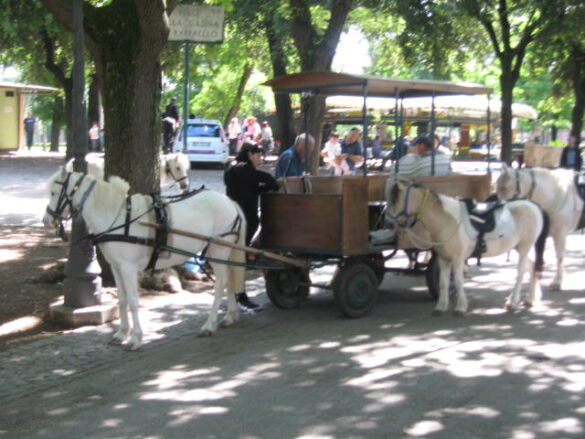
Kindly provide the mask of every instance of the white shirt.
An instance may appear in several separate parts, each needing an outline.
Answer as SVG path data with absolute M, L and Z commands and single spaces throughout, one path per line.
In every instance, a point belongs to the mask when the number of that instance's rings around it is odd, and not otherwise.
M 418 154 L 412 153 L 407 154 L 400 159 L 398 163 L 398 170 L 397 177 L 407 177 L 432 176 L 432 152 L 427 152 L 420 157 Z M 439 150 L 435 150 L 435 171 L 434 175 L 437 176 L 446 175 L 451 173 L 451 165 L 449 156 Z

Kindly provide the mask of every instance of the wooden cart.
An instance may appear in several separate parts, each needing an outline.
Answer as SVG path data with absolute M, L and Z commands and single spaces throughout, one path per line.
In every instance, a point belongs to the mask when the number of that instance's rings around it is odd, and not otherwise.
M 343 314 L 350 317 L 358 317 L 367 314 L 377 299 L 379 285 L 388 270 L 385 266 L 385 252 L 398 249 L 396 245 L 382 247 L 372 245 L 369 240 L 369 232 L 374 229 L 380 218 L 384 201 L 384 190 L 388 174 L 373 174 L 366 177 L 294 177 L 283 180 L 286 193 L 272 193 L 261 195 L 262 216 L 261 223 L 262 230 L 260 247 L 270 251 L 293 255 L 313 262 L 314 267 L 327 264 L 337 265 L 338 269 L 330 285 L 333 290 L 336 302 Z M 310 264 L 308 268 L 291 267 L 268 271 L 266 275 L 267 294 L 274 304 L 282 308 L 293 308 L 299 306 L 309 293 L 310 279 Z M 453 175 L 437 177 L 421 177 L 412 180 L 438 192 L 451 196 L 467 197 L 483 200 L 491 194 L 491 174 L 479 175 Z M 426 278 L 430 293 L 435 297 L 438 290 L 438 271 L 431 260 Z M 305 186 L 311 187 L 311 193 L 304 193 Z M 308 179 L 308 184 L 302 179 Z
M 261 197 L 261 248 L 304 258 L 312 262 L 307 268 L 287 267 L 281 270 L 268 270 L 266 277 L 267 294 L 274 304 L 282 308 L 296 308 L 309 294 L 311 268 L 319 265 L 336 264 L 338 269 L 330 285 L 334 292 L 336 302 L 343 313 L 350 317 L 358 317 L 367 313 L 375 303 L 378 293 L 378 286 L 386 272 L 384 250 L 395 252 L 398 246 L 374 247 L 369 243 L 369 233 L 379 220 L 382 211 L 387 174 L 368 174 L 365 164 L 362 177 L 301 177 L 284 179 L 285 193 L 266 194 Z M 367 96 L 394 98 L 396 103 L 396 128 L 403 123 L 398 111 L 400 98 L 427 96 L 434 98 L 441 95 L 476 94 L 490 94 L 492 89 L 477 84 L 391 78 L 381 78 L 325 72 L 304 72 L 275 78 L 265 83 L 276 93 L 305 93 L 326 96 L 339 95 L 364 97 L 363 118 L 364 139 L 368 133 Z M 490 194 L 491 176 L 489 172 L 485 175 L 472 175 L 418 178 L 414 180 L 438 192 L 453 196 L 470 197 L 483 200 Z M 429 270 L 427 279 L 432 294 L 438 290 L 438 270 Z M 309 129 L 305 119 L 305 133 Z M 364 163 L 367 158 L 364 147 Z

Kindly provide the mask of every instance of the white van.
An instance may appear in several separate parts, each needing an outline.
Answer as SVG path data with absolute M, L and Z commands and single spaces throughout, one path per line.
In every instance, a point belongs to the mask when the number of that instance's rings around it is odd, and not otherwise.
M 183 139 L 184 127 L 181 125 L 174 144 L 173 152 L 183 152 L 188 155 L 190 161 L 195 162 L 218 163 L 224 164 L 229 160 L 228 151 L 228 142 L 223 129 L 221 122 L 217 120 L 211 120 L 196 118 L 187 120 L 187 142 L 185 150 Z

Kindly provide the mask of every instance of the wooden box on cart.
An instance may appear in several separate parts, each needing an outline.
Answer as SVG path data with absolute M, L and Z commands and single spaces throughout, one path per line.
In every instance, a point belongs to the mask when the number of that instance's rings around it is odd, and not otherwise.
M 285 193 L 275 193 L 263 194 L 261 198 L 262 225 L 261 247 L 299 253 L 338 256 L 350 256 L 370 253 L 368 242 L 368 202 L 370 198 L 370 181 L 382 179 L 355 177 L 309 177 L 309 186 L 312 193 L 303 193 L 305 183 L 301 177 L 285 178 L 284 185 Z

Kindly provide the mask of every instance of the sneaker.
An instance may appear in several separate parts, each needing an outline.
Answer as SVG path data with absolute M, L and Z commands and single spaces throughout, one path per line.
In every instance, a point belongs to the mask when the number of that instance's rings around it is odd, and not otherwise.
M 236 297 L 237 303 L 249 309 L 254 309 L 259 308 L 259 305 L 255 303 L 250 300 L 246 293 L 240 293 L 236 295 Z

